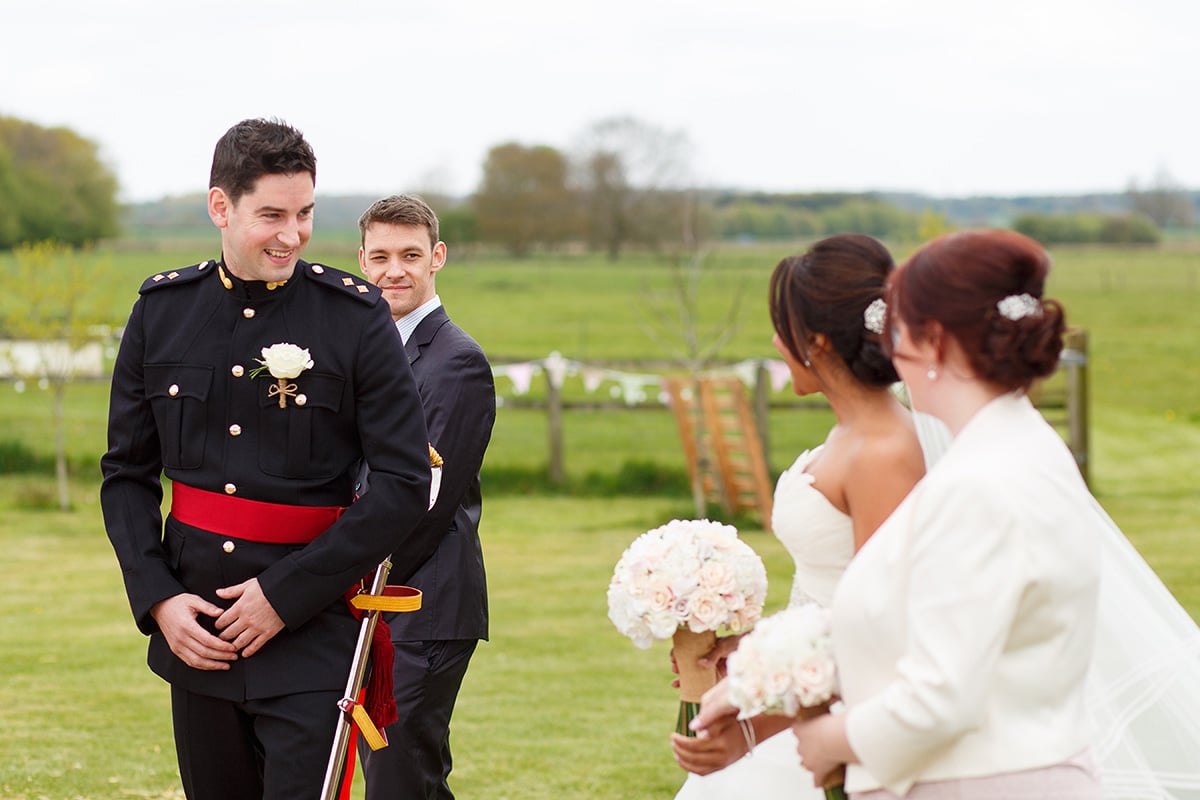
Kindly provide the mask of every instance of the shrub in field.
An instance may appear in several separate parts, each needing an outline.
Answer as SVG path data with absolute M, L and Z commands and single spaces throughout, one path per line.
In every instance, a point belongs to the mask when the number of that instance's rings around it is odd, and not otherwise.
M 686 470 L 651 461 L 632 460 L 622 463 L 615 472 L 589 469 L 582 477 L 569 477 L 565 483 L 557 485 L 550 482 L 547 466 L 485 465 L 481 472 L 481 479 L 485 495 L 555 495 L 575 497 L 607 497 L 634 496 L 687 497 L 690 491 Z
M 53 460 L 44 455 L 37 454 L 24 442 L 13 440 L 0 440 L 0 473 L 11 474 L 36 472 L 52 468 Z

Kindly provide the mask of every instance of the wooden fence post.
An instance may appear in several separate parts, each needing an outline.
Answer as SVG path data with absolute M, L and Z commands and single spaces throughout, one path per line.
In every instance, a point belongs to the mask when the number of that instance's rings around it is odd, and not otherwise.
M 1088 340 L 1087 331 L 1082 329 L 1071 329 L 1064 335 L 1064 350 L 1061 358 L 1063 365 L 1067 367 L 1067 395 L 1066 400 L 1068 423 L 1068 441 L 1085 482 L 1090 485 L 1088 366 Z
M 756 364 L 753 403 L 755 422 L 761 444 L 763 458 L 768 474 L 771 474 L 769 438 L 769 409 L 770 393 L 769 372 L 766 365 L 766 361 L 759 359 Z
M 562 389 L 561 382 L 555 379 L 551 371 L 546 369 L 547 430 L 548 434 L 548 479 L 551 484 L 557 486 L 562 485 L 565 481 Z

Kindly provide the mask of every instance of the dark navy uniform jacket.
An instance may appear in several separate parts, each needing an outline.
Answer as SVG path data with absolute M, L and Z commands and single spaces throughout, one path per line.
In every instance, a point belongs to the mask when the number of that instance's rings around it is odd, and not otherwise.
M 300 261 L 291 279 L 279 286 L 241 281 L 211 261 L 154 276 L 143 284 L 124 332 L 112 379 L 108 451 L 102 460 L 101 500 L 106 528 L 121 566 L 132 611 L 140 629 L 151 635 L 149 664 L 158 675 L 185 689 L 233 701 L 344 687 L 358 630 L 342 594 L 390 553 L 402 573 L 411 573 L 428 554 L 405 556 L 404 541 L 427 511 L 430 475 L 426 431 L 418 393 L 387 306 L 376 287 L 335 268 Z M 183 592 L 192 592 L 223 608 L 232 605 L 214 591 L 255 577 L 286 627 L 254 655 L 237 659 L 229 671 L 192 670 L 172 654 L 149 612 L 157 602 Z M 306 546 L 252 542 L 205 531 L 161 516 L 161 474 L 198 489 L 276 504 L 350 507 L 332 526 Z M 282 409 L 266 372 L 252 379 L 262 348 L 287 342 L 309 350 L 314 365 L 293 380 L 304 403 L 292 397 Z M 370 491 L 354 503 L 356 468 L 364 458 L 372 472 Z M 212 630 L 211 619 L 201 614 L 200 621 Z

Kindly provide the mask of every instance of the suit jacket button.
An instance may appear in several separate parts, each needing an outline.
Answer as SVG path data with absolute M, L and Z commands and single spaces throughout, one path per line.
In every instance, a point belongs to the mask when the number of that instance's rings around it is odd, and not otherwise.
M 298 406 L 303 406 L 307 403 L 307 398 L 305 394 L 302 393 L 295 396 L 295 404 Z
M 229 434 L 232 436 L 239 436 L 242 432 L 241 426 L 235 423 L 229 426 Z
M 236 546 L 234 542 L 227 539 L 222 545 L 222 549 L 226 554 L 234 552 Z
M 171 384 L 168 389 L 168 395 L 174 397 L 178 395 L 180 390 L 178 384 Z
M 233 365 L 231 369 L 231 374 L 235 377 L 242 377 L 244 373 L 244 367 L 241 365 Z
M 232 495 L 236 493 L 237 489 L 236 485 L 232 483 L 227 483 L 224 487 L 224 491 L 228 494 Z
M 244 308 L 242 313 L 245 318 L 250 319 L 255 316 L 255 310 L 252 308 Z

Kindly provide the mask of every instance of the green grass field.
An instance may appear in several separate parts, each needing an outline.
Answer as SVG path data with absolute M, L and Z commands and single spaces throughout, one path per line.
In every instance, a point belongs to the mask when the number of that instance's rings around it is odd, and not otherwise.
M 571 412 L 565 421 L 566 461 L 576 496 L 487 490 L 488 474 L 542 470 L 546 464 L 545 420 L 540 411 L 502 407 L 485 467 L 484 537 L 492 608 L 492 641 L 478 650 L 455 716 L 453 787 L 460 798 L 670 798 L 683 779 L 666 746 L 675 713 L 665 645 L 641 652 L 617 634 L 606 618 L 604 591 L 617 557 L 635 535 L 674 516 L 691 516 L 687 495 L 607 496 L 588 488 L 633 462 L 681 473 L 684 463 L 673 421 L 666 411 Z M 0 383 L 0 542 L 6 555 L 0 573 L 0 799 L 179 797 L 165 685 L 146 670 L 144 640 L 133 627 L 97 505 L 98 458 L 105 446 L 107 387 L 99 382 L 72 385 L 67 400 L 74 512 L 48 511 L 55 494 L 48 462 L 53 441 L 46 391 Z M 1193 310 L 1200 295 L 1200 252 L 1182 247 L 1153 250 L 1063 249 L 1056 251 L 1052 292 L 1066 303 L 1070 323 L 1087 328 L 1090 335 L 1092 479 L 1096 495 L 1194 618 L 1200 616 L 1200 498 L 1194 478 L 1200 462 L 1200 385 L 1195 366 L 1200 337 Z M 663 310 L 667 268 L 637 256 L 614 265 L 596 258 L 455 261 L 453 252 L 438 287 L 450 313 L 496 357 L 538 359 L 555 350 L 572 359 L 664 359 L 669 350 L 648 336 L 638 319 Z M 738 289 L 744 292 L 738 333 L 721 355 L 727 359 L 772 357 L 765 299 L 769 270 L 790 248 L 756 247 L 717 252 L 705 277 L 706 315 L 715 324 Z M 831 419 L 826 411 L 777 410 L 771 415 L 771 463 L 776 472 L 821 438 Z M 111 253 L 114 279 L 126 286 L 122 318 L 141 278 L 161 268 L 186 264 L 213 253 L 127 250 Z M 769 533 L 747 526 L 742 533 L 769 564 L 771 609 L 786 601 L 790 561 Z M 351 267 L 355 253 L 311 252 L 312 257 Z

